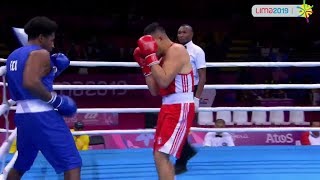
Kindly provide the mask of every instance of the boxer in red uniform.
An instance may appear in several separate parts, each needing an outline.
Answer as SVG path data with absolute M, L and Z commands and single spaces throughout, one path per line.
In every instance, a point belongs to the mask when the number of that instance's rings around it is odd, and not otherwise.
M 179 158 L 183 146 L 186 141 L 195 113 L 195 109 L 193 97 L 193 90 L 194 84 L 192 66 L 190 62 L 189 55 L 184 46 L 172 42 L 167 35 L 163 27 L 157 23 L 153 23 L 144 28 L 144 35 L 138 41 L 138 46 L 134 52 L 134 57 L 141 67 L 147 83 L 150 93 L 155 96 L 158 95 L 162 95 L 162 104 L 157 123 L 157 127 L 154 140 L 154 158 L 158 174 L 160 180 L 173 180 L 175 175 L 174 168 L 169 158 L 170 155 Z M 157 58 L 161 56 L 161 61 Z

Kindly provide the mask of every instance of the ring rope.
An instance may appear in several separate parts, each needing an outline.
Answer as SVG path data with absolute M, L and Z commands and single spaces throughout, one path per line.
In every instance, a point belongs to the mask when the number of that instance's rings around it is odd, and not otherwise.
M 2 174 L 0 176 L 0 180 L 6 180 L 9 172 L 11 168 L 13 168 L 15 162 L 18 156 L 18 152 L 17 150 L 8 164 L 7 164 L 2 172 Z
M 293 131 L 297 132 L 316 131 L 320 131 L 320 127 L 258 127 L 248 128 L 244 127 L 238 128 L 207 128 L 191 127 L 191 131 L 196 132 L 234 132 L 232 133 L 239 132 L 289 132 Z M 134 134 L 145 133 L 143 134 L 151 133 L 155 133 L 155 129 L 133 129 L 131 130 L 99 130 L 79 131 L 75 131 L 71 132 L 73 136 L 74 135 L 93 135 L 112 134 Z M 7 131 L 4 129 L 0 129 L 0 133 L 1 132 Z M 15 130 L 8 130 L 11 132 L 15 132 Z
M 222 85 L 218 84 L 216 85 L 206 85 L 205 84 L 204 89 L 232 89 L 236 90 L 245 89 L 276 89 L 316 89 L 320 88 L 320 84 L 243 84 L 239 85 L 235 84 L 230 84 Z M 148 85 L 53 85 L 54 90 L 143 90 L 148 89 Z M 4 82 L 0 82 L 0 86 L 3 86 Z
M 6 71 L 6 66 L 1 66 L 0 69 L 0 76 L 1 76 L 5 75 Z
M 9 115 L 10 106 L 12 106 L 16 103 L 12 100 L 8 100 L 7 97 L 6 90 L 6 86 L 2 86 L 3 90 L 2 94 L 3 100 L 2 98 L 2 103 L 0 106 L 0 116 L 3 115 L 5 120 L 5 126 L 6 128 L 4 132 L 6 133 L 5 136 L 5 140 L 1 146 L 0 149 L 0 157 L 2 162 L 1 167 L 1 173 L 0 178 L 2 179 L 6 179 L 9 171 L 12 167 L 17 158 L 18 152 L 16 152 L 14 156 L 6 166 L 5 165 L 6 156 L 9 148 L 16 137 L 17 134 L 17 130 L 9 131 L 9 122 L 8 113 Z M 2 77 L 2 83 L 6 85 L 6 81 L 5 76 L 3 76 L 6 72 L 6 68 L 2 66 L 1 68 L 0 66 L 0 73 Z M 9 137 L 9 135 L 10 131 L 11 133 Z
M 320 66 L 320 62 L 213 62 L 215 63 L 211 62 L 206 64 L 207 67 L 318 67 Z M 110 62 L 90 61 L 70 61 L 70 66 L 89 67 L 108 67 L 106 66 L 113 67 L 141 67 L 135 62 Z M 0 62 L 6 62 L 6 59 L 2 58 L 0 58 Z
M 3 93 L 2 94 L 2 104 L 6 105 L 6 108 L 3 108 L 6 110 L 4 110 L 2 115 L 4 116 L 5 122 L 6 131 L 5 134 L 5 141 L 8 142 L 8 140 L 11 146 L 11 144 L 9 140 L 9 123 L 10 125 L 9 118 L 9 111 L 10 109 L 8 108 L 10 105 L 7 98 L 6 88 L 8 87 L 4 86 L 2 88 Z M 5 167 L 5 163 L 6 155 L 8 153 L 4 153 L 1 160 L 2 162 L 1 167 L 1 171 L 2 173 Z M 5 85 L 6 84 L 6 80 L 5 76 L 2 76 L 2 81 Z M 0 148 L 0 154 L 2 154 L 1 147 L 3 147 L 2 145 Z M 4 146 L 6 151 L 7 151 L 9 146 L 8 147 Z
M 12 130 L 6 129 L 2 129 L 6 132 L 12 132 L 6 141 L 4 142 L 3 143 L 0 148 L 0 156 L 2 160 L 2 163 L 3 169 L 1 169 L 0 180 L 5 180 L 7 177 L 9 171 L 13 166 L 16 160 L 18 155 L 18 151 L 17 150 L 13 157 L 10 161 L 5 167 L 5 160 L 7 153 L 9 149 L 9 148 L 16 137 L 17 135 L 17 129 Z
M 206 63 L 207 67 L 313 67 L 320 66 L 320 62 L 230 62 L 226 63 Z M 259 84 L 257 85 L 205 85 L 205 88 L 214 89 L 268 89 L 266 88 L 275 89 L 311 89 L 320 88 L 320 84 L 311 84 L 307 85 L 293 84 Z M 320 131 L 320 128 L 291 127 L 289 128 L 220 128 L 219 129 L 213 128 L 191 128 L 191 130 L 195 131 L 236 132 L 260 132 L 271 131 L 275 132 L 292 131 L 301 131 L 316 130 Z M 200 108 L 199 111 L 212 111 L 235 110 L 249 111 L 282 110 L 290 110 L 311 111 L 320 110 L 320 107 L 219 107 L 217 108 Z M 85 91 L 85 87 L 91 90 L 96 88 L 113 89 L 131 89 L 147 89 L 146 85 L 93 85 L 88 86 L 70 85 L 55 85 L 56 90 L 68 90 L 78 88 Z M 109 62 L 75 61 L 71 61 L 70 66 L 82 66 L 87 67 L 108 66 L 135 67 L 140 67 L 136 62 Z M 113 113 L 117 110 L 124 113 L 132 110 L 136 113 L 138 109 L 142 112 L 159 112 L 159 108 L 131 108 L 129 111 L 128 108 L 123 109 L 119 108 L 95 108 L 91 109 L 79 109 L 78 112 L 109 112 Z M 74 135 L 89 134 L 99 134 L 104 133 L 108 134 L 115 133 L 154 133 L 155 129 L 147 129 L 143 130 L 123 130 L 85 131 L 73 132 Z M 11 134 L 2 145 L 0 148 L 0 157 L 4 154 L 8 147 L 16 136 L 16 128 L 14 131 L 10 130 Z M 3 179 L 5 179 L 8 171 L 13 165 L 15 158 L 13 158 L 2 172 Z M 9 110 L 9 103 L 3 103 L 0 108 L 0 115 L 4 114 Z M 0 75 L 3 76 L 6 70 L 5 65 L 0 68 Z M 6 124 L 6 129 L 1 129 L 1 131 L 10 132 Z M 5 79 L 0 84 L 5 89 Z M 4 62 L 7 60 L 0 57 L 0 62 Z M 17 157 L 17 152 L 13 157 Z M 2 92 L 5 94 L 6 90 Z M 3 165 L 4 161 L 2 161 Z
M 2 158 L 5 153 L 6 155 L 6 153 L 14 140 L 15 139 L 17 134 L 17 130 L 15 129 L 13 130 L 8 130 L 10 132 L 11 132 L 11 133 L 7 140 L 4 141 L 0 148 L 0 157 Z M 1 132 L 6 132 L 7 130 L 7 129 L 1 129 Z
M 227 63 L 206 63 L 207 67 L 281 67 L 311 67 L 320 66 L 320 62 L 229 62 Z M 259 84 L 257 85 L 205 85 L 205 88 L 214 89 L 290 89 L 294 88 L 305 89 L 313 89 L 320 88 L 320 84 L 311 84 L 307 85 L 293 84 Z M 292 131 L 303 131 L 314 130 L 320 131 L 320 128 L 289 127 L 291 128 L 217 128 L 191 128 L 192 131 L 199 131 L 230 132 L 258 132 L 271 131 L 275 132 Z M 278 110 L 302 110 L 307 111 L 320 110 L 320 107 L 241 107 L 220 107 L 218 108 L 200 108 L 199 111 L 212 111 L 235 110 L 249 110 L 253 111 Z M 91 90 L 96 88 L 97 90 L 102 88 L 105 89 L 147 89 L 147 85 L 92 85 L 88 86 L 70 85 L 55 85 L 55 90 L 68 90 L 72 89 L 74 90 L 78 88 L 84 90 L 87 88 Z M 71 61 L 70 66 L 81 66 L 88 67 L 107 66 L 136 67 L 140 66 L 135 62 L 105 62 Z M 116 112 L 126 112 L 134 110 L 135 114 L 139 110 L 138 112 L 159 112 L 159 108 L 134 108 L 130 109 L 112 108 L 95 108 L 93 109 L 79 109 L 78 112 L 95 112 L 99 111 L 115 113 Z M 134 133 L 154 133 L 156 129 L 146 129 L 142 130 L 107 130 L 85 131 L 72 132 L 73 135 L 77 135 L 86 134 L 91 135 L 95 134 Z M 0 156 L 4 157 L 6 152 L 16 136 L 17 130 L 9 130 L 6 119 L 6 129 L 0 129 L 0 132 L 12 132 L 0 148 Z M 1 179 L 6 179 L 8 172 L 12 167 L 18 155 L 17 151 L 6 167 L 1 169 L 2 173 L 0 176 Z M 8 113 L 10 103 L 5 102 L 7 98 L 3 96 L 4 103 L 0 106 L 0 115 Z M 6 73 L 6 67 L 3 65 L 0 69 L 0 76 L 2 76 Z M 5 80 L 3 76 L 3 80 L 0 84 L 4 88 L 3 95 L 5 95 L 6 91 Z M 0 62 L 6 62 L 6 59 L 0 58 Z M 4 161 L 2 158 L 2 163 L 4 166 Z
M 228 111 L 320 111 L 320 107 L 314 106 L 307 107 L 299 106 L 277 106 L 273 107 L 199 107 L 199 112 L 209 112 Z M 160 112 L 160 108 L 78 108 L 77 113 L 147 113 Z M 11 107 L 10 109 L 15 111 L 15 107 Z
M 320 131 L 320 128 L 304 127 L 297 127 L 279 128 L 275 127 L 269 128 L 199 128 L 193 127 L 192 126 L 191 131 L 206 132 L 281 132 L 298 131 L 302 132 L 307 131 Z M 145 129 L 141 130 L 102 130 L 84 131 L 80 131 L 72 132 L 73 135 L 92 135 L 111 134 L 128 134 L 135 133 L 133 134 L 140 133 L 154 133 L 156 129 Z M 9 171 L 13 166 L 15 162 L 18 155 L 18 150 L 14 155 L 13 157 L 4 169 L 1 175 L 0 176 L 0 180 L 5 180 Z M 14 133 L 11 134 L 9 139 L 11 140 L 11 135 L 16 137 L 16 129 L 12 132 L 15 132 L 15 136 Z M 0 155 L 1 157 L 1 153 L 5 153 L 5 151 L 0 151 Z M 4 130 L 5 129 L 0 129 L 0 131 Z

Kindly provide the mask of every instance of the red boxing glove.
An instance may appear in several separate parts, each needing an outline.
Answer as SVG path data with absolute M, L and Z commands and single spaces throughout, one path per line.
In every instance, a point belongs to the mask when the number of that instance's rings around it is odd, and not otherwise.
M 142 73 L 143 71 L 144 76 L 148 76 L 151 75 L 151 69 L 148 65 L 147 67 L 144 57 L 141 53 L 141 51 L 139 47 L 137 47 L 134 51 L 133 55 L 135 60 L 140 66 L 142 69 Z
M 155 64 L 159 64 L 159 61 L 156 55 L 157 50 L 158 52 L 158 47 L 156 42 L 152 36 L 150 35 L 144 35 L 146 36 L 142 36 L 137 42 L 138 46 L 140 49 L 142 54 L 145 58 L 145 61 L 147 66 L 151 66 Z

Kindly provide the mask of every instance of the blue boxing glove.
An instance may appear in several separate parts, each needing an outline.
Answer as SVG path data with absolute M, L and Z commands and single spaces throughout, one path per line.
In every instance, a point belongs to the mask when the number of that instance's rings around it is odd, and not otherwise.
M 70 62 L 68 58 L 69 57 L 67 57 L 62 53 L 57 53 L 52 55 L 51 56 L 51 60 L 54 65 L 55 69 L 55 77 L 59 76 L 70 64 Z
M 51 92 L 52 96 L 50 100 L 47 103 L 51 104 L 62 116 L 71 117 L 76 113 L 77 109 L 76 103 L 68 96 L 61 95 L 57 95 L 55 92 Z

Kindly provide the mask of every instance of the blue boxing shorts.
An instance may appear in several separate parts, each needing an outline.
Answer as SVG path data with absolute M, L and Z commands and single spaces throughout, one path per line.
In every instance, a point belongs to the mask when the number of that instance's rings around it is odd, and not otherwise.
M 83 166 L 82 165 L 82 160 L 75 144 L 72 134 L 61 115 L 56 111 L 52 110 L 41 112 L 28 112 L 18 113 L 18 106 L 14 119 L 17 130 L 17 144 L 18 156 L 13 168 L 22 173 L 28 171 L 31 167 L 37 155 L 39 150 L 55 170 L 57 174 Z M 23 109 L 29 109 L 28 107 Z

